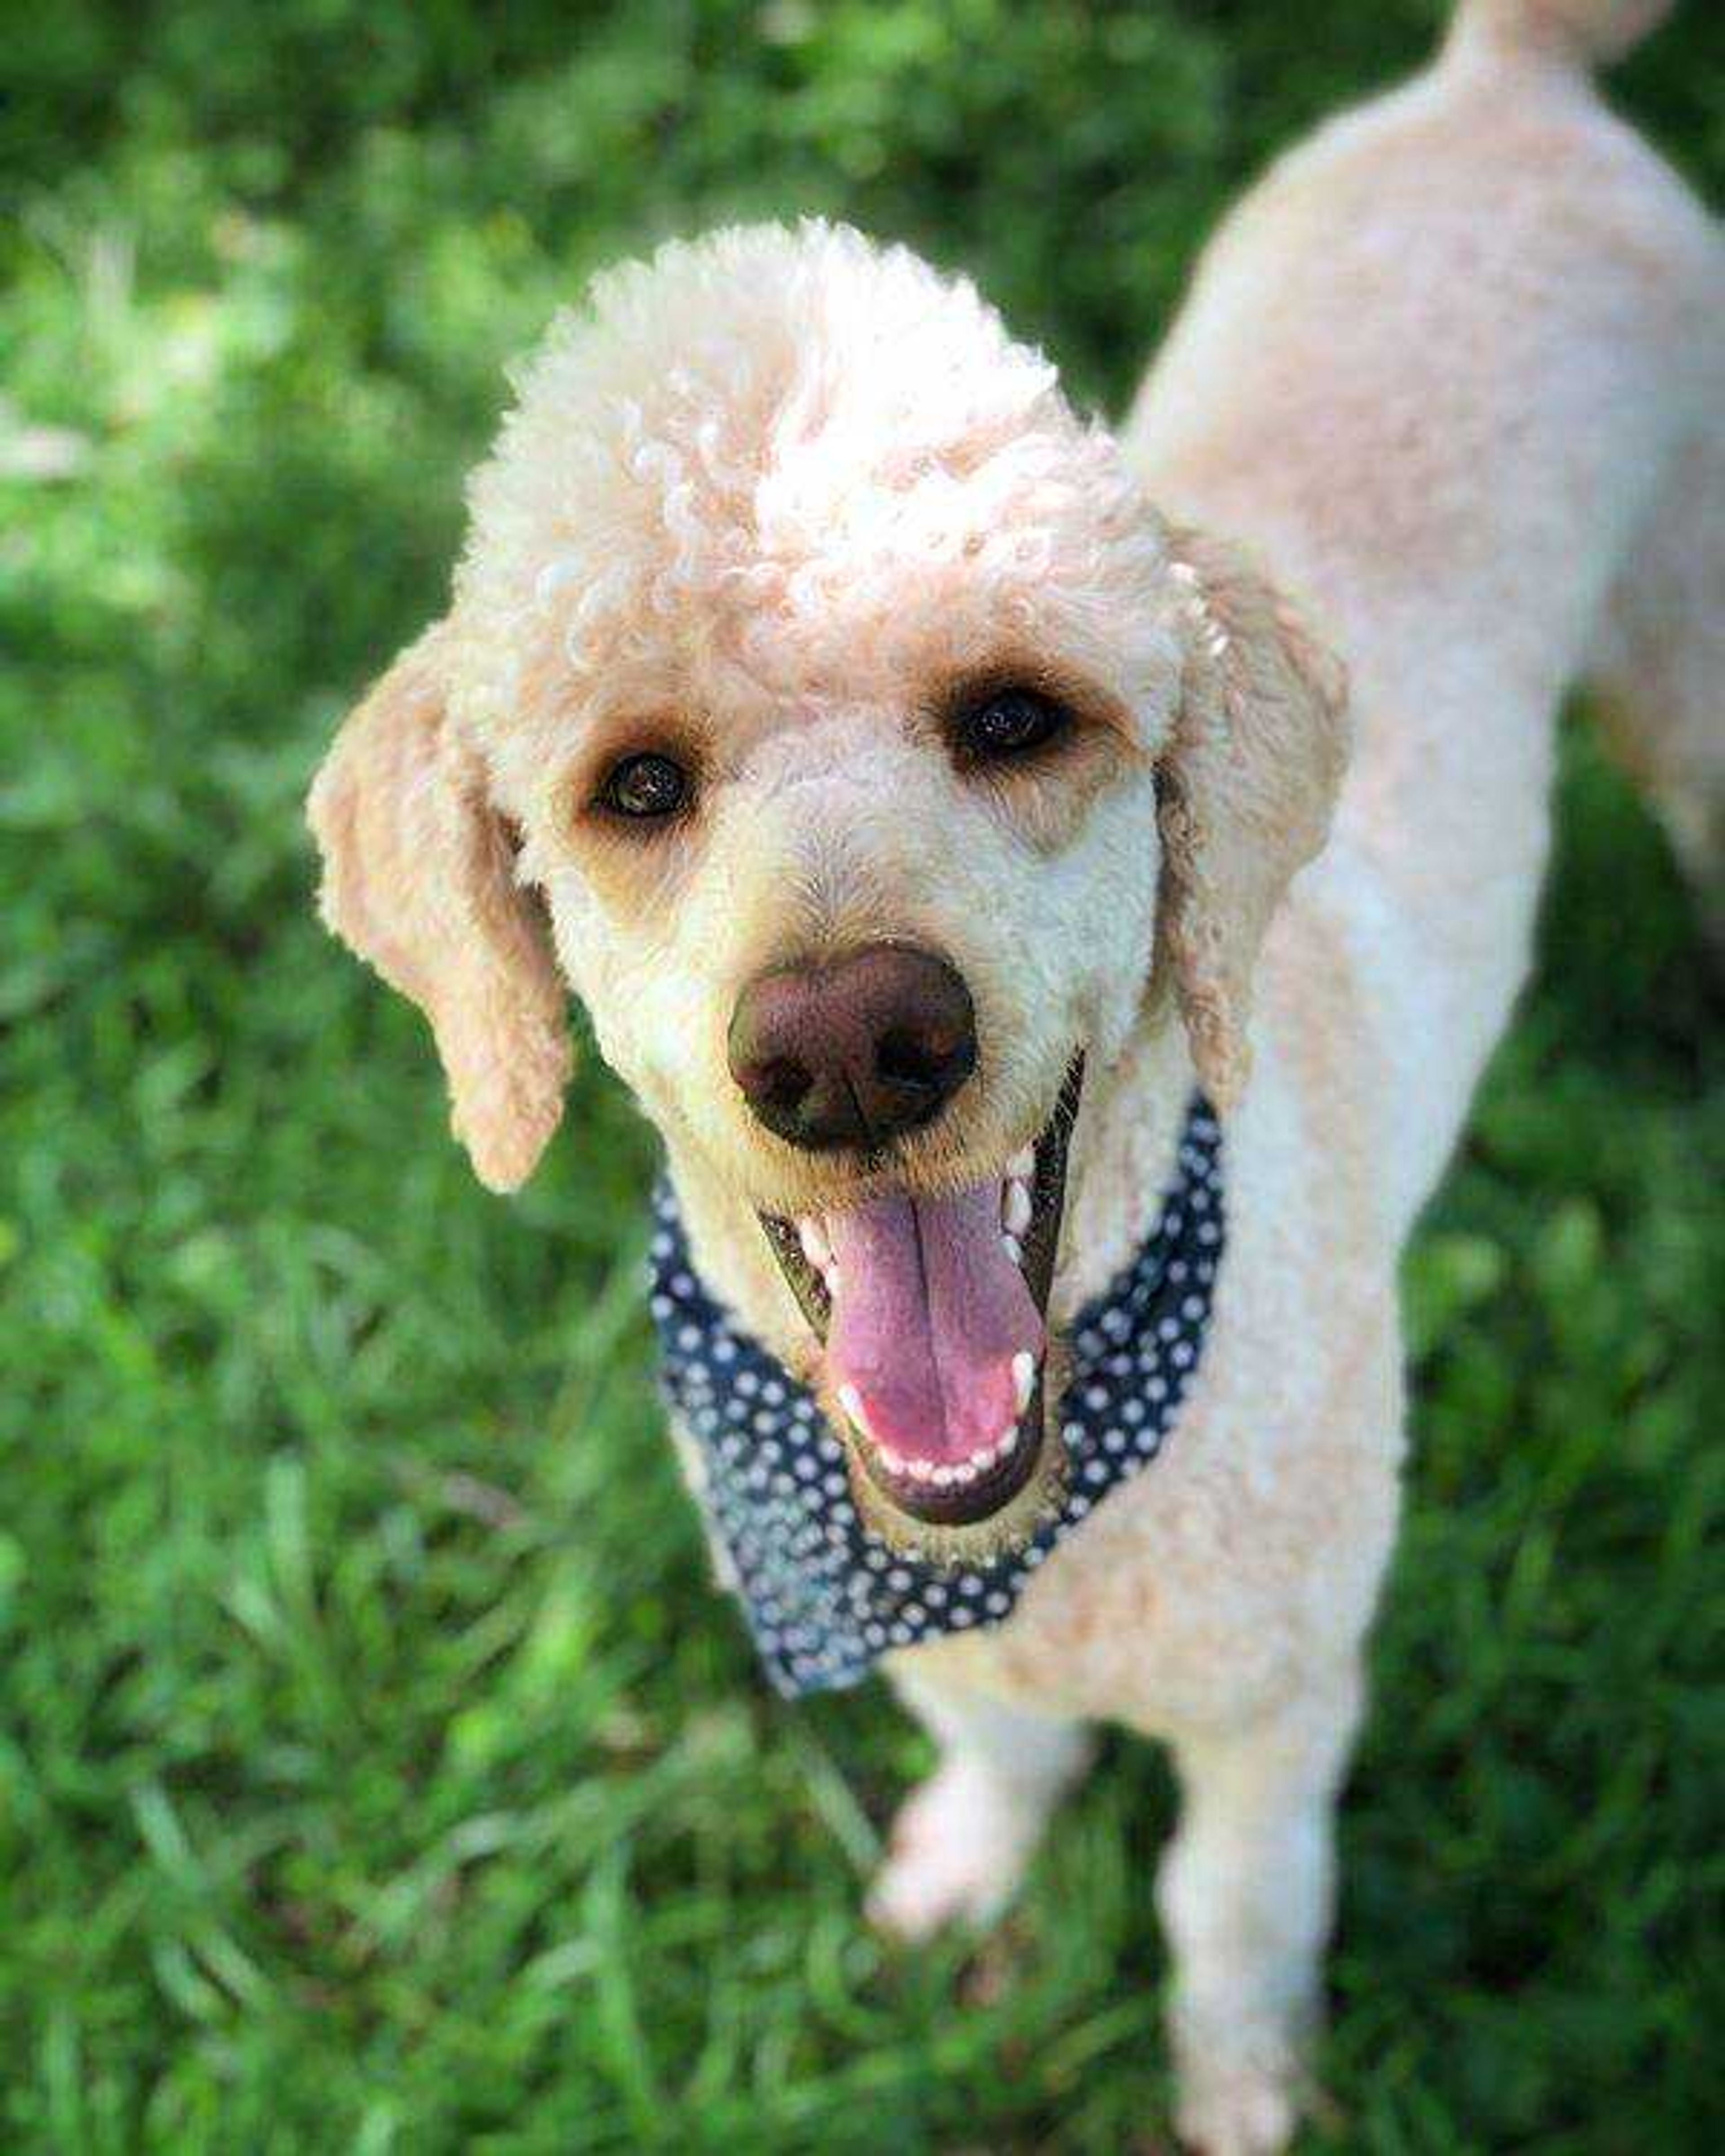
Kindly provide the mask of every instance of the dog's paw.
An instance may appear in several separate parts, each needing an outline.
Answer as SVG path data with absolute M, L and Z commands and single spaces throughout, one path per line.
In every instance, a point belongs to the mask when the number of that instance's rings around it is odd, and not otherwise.
M 964 1763 L 948 1763 L 909 1797 L 894 1822 L 887 1860 L 878 1872 L 865 1907 L 869 1921 L 886 1935 L 906 1943 L 921 1943 L 951 1923 L 987 1926 L 1002 1912 L 1017 1889 L 1040 1832 L 1045 1807 Z
M 1200 2063 L 1188 2058 L 1181 2073 L 1176 2125 L 1183 2147 L 1203 2156 L 1281 2156 L 1292 2141 L 1300 2112 L 1296 2071 L 1286 2061 L 1248 2061 L 1235 2056 Z

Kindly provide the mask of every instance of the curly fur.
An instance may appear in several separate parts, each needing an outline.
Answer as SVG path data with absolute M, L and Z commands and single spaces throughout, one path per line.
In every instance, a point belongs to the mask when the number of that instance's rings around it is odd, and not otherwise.
M 827 224 L 725 231 L 604 277 L 516 378 L 516 405 L 470 490 L 471 524 L 448 617 L 398 663 L 345 728 L 312 797 L 331 925 L 430 1015 L 462 1136 L 488 1182 L 517 1184 L 552 1135 L 565 1073 L 563 981 L 586 1000 L 600 1047 L 662 1129 L 698 1263 L 754 1332 L 794 1367 L 808 1341 L 753 1218 L 855 1199 L 870 1173 L 788 1148 L 748 1119 L 726 1068 L 725 1030 L 740 985 L 762 966 L 888 935 L 945 951 L 973 988 L 980 1069 L 895 1173 L 929 1190 L 992 1173 L 1045 1121 L 1075 1044 L 1090 1060 L 1050 1315 L 1057 1324 L 1106 1280 L 1139 1237 L 1195 1073 L 1228 1104 L 1230 1245 L 1204 1367 L 1168 1455 L 1061 1546 L 1003 1628 L 916 1649 L 899 1674 L 945 1750 L 871 1905 L 904 1933 L 998 1907 L 1086 1750 L 1081 1725 L 1108 1717 L 1173 1742 L 1185 1804 L 1157 1896 L 1171 1939 L 1183 2128 L 1216 2153 L 1278 2149 L 1291 2130 L 1331 1893 L 1330 1810 L 1358 1707 L 1358 1656 L 1394 1532 L 1402 1426 L 1396 1260 L 1525 970 L 1544 847 L 1553 711 L 1566 683 L 1595 670 L 1697 875 L 1717 876 L 1725 773 L 1717 721 L 1725 560 L 1718 240 L 1669 172 L 1599 105 L 1580 69 L 1656 11 L 1635 0 L 1471 0 L 1432 70 L 1285 159 L 1225 226 L 1122 435 L 1083 419 L 968 283 Z M 955 683 L 1005 665 L 1060 680 L 1081 715 L 1082 752 L 1007 787 L 975 784 L 944 754 L 934 716 Z M 608 829 L 592 803 L 607 757 L 668 741 L 700 772 L 697 806 L 650 844 Z

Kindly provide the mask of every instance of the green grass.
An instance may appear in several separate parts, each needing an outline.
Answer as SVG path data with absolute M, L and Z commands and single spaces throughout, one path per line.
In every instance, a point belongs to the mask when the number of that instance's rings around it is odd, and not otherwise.
M 480 1194 L 453 1147 L 422 1028 L 316 929 L 297 805 L 311 765 L 353 690 L 436 606 L 459 529 L 459 483 L 498 405 L 501 362 L 600 259 L 723 213 L 829 208 L 968 264 L 1093 396 L 1118 399 L 1221 201 L 1271 147 L 1419 53 L 1430 7 L 841 5 L 567 7 L 198 0 L 126 10 L 69 0 L 8 19 L 0 189 L 0 2146 L 9 2151 L 1122 2150 L 1168 2133 L 1149 1871 L 1170 1810 L 1160 1763 L 1122 1743 L 1062 1820 L 1016 1919 L 982 1950 L 886 1958 L 855 1915 L 880 1825 L 925 1744 L 874 1692 L 788 1712 L 763 1696 L 732 1613 L 713 1593 L 652 1402 L 637 1283 L 649 1137 L 589 1057 L 548 1167 L 517 1202 Z M 1324 2149 L 1706 2152 L 1722 2146 L 1721 1561 L 1725 1037 L 1686 902 L 1652 825 L 1579 736 L 1568 754 L 1539 978 L 1408 1268 L 1419 1373 L 1409 1521 L 1378 1639 L 1377 1701 L 1348 1799 Z M 1725 18 L 1696 6 L 1625 78 L 1623 100 L 1703 183 L 1725 169 Z

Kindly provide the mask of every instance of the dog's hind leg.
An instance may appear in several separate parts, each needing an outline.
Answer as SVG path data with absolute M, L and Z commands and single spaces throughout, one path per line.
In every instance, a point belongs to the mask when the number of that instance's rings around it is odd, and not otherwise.
M 1630 776 L 1644 786 L 1667 830 L 1675 853 L 1696 894 L 1702 921 L 1719 960 L 1725 964 L 1725 426 L 1702 435 L 1680 458 L 1610 597 L 1588 670 L 1607 741 Z
M 1088 1766 L 1094 1744 L 1085 1724 L 1002 1705 L 991 1699 L 901 1671 L 893 1679 L 901 1696 L 937 1739 L 942 1756 L 935 1773 L 904 1803 L 893 1825 L 888 1855 L 870 1893 L 867 1914 L 880 1929 L 906 1941 L 922 1940 L 954 1920 L 983 1925 L 1002 1912 L 1019 1884 L 1052 1810 Z
M 1173 1958 L 1170 2032 L 1178 2084 L 1178 2126 L 1183 2139 L 1214 2156 L 1273 2156 L 1291 2139 L 1301 2104 L 1305 2051 L 1320 2018 L 1320 1960 L 1333 1909 L 1333 1807 L 1357 1721 L 1362 1687 L 1351 1666 L 1327 1685 L 1314 1685 L 1261 1719 L 1237 1728 L 1177 1735 L 1173 1744 L 1183 1795 L 1180 1824 L 1161 1865 L 1157 1895 Z

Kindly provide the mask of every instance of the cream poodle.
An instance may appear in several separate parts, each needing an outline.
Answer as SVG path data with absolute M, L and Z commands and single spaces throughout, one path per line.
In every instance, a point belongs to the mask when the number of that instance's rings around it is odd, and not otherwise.
M 1597 100 L 1586 72 L 1645 28 L 1658 0 L 1466 0 L 1434 66 L 1284 158 L 1226 223 L 1122 434 L 1083 418 L 969 285 L 841 228 L 729 229 L 606 275 L 518 375 L 515 407 L 478 474 L 452 603 L 347 722 L 311 797 L 329 923 L 430 1018 L 462 1138 L 487 1184 L 519 1185 L 554 1132 L 568 1068 L 567 988 L 666 1146 L 655 1292 L 675 1428 L 718 1554 L 785 1689 L 847 1681 L 878 1658 L 940 1743 L 942 1764 L 902 1814 L 870 1910 L 906 1937 L 1000 1908 L 1103 1719 L 1168 1741 L 1184 1799 L 1156 1894 L 1170 1943 L 1181 2133 L 1216 2153 L 1280 2149 L 1291 2132 L 1332 1897 L 1332 1807 L 1361 1705 L 1360 1651 L 1395 1529 L 1404 1419 L 1397 1260 L 1527 967 L 1561 695 L 1580 678 L 1604 689 L 1690 869 L 1717 875 L 1725 763 L 1714 713 L 1725 664 L 1721 248 L 1674 176 Z

